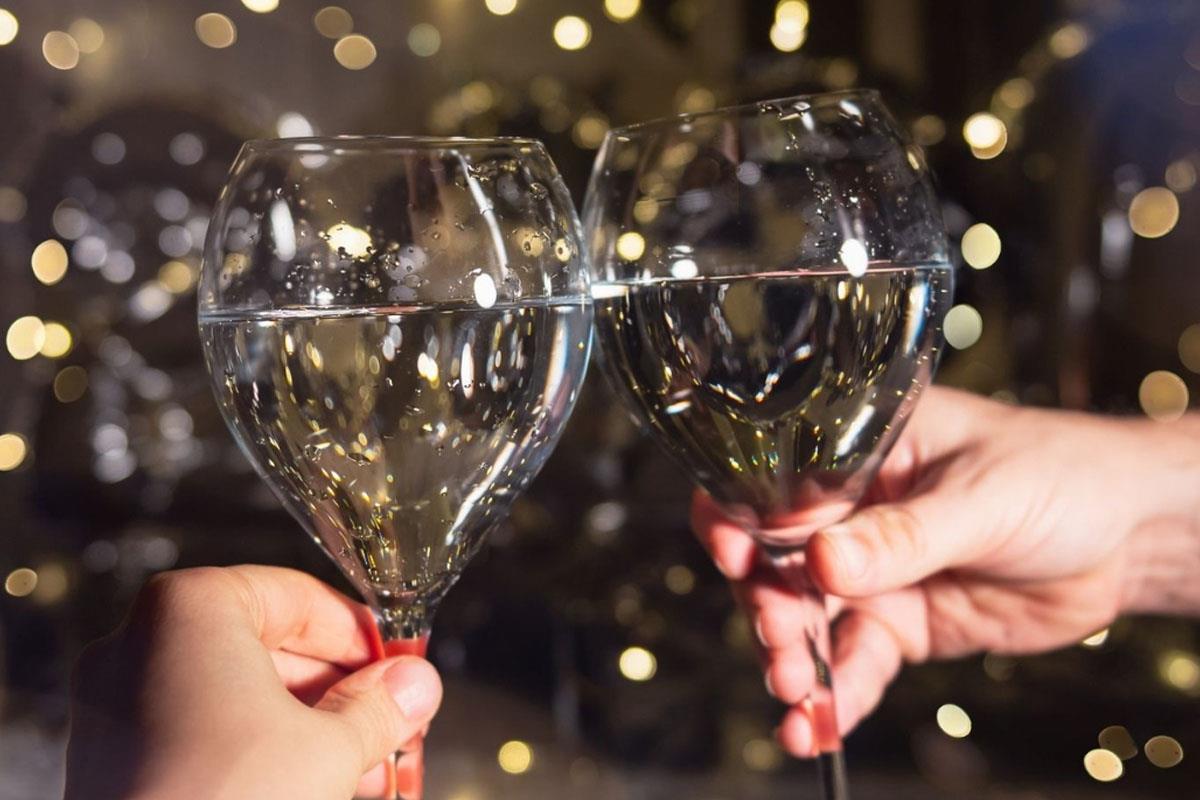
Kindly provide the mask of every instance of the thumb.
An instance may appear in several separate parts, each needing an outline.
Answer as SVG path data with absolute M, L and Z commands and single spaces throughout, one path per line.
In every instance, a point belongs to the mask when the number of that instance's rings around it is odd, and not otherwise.
M 344 724 L 339 727 L 349 748 L 359 756 L 359 762 L 353 765 L 356 770 L 351 785 L 366 771 L 405 746 L 411 740 L 420 735 L 434 715 L 441 701 L 442 687 L 437 671 L 424 659 L 413 656 L 403 656 L 374 663 L 348 676 L 329 688 L 316 707 Z
M 808 571 L 817 585 L 827 593 L 844 597 L 865 597 L 909 586 L 947 568 L 961 565 L 978 545 L 974 527 L 960 520 L 961 503 L 932 493 L 902 502 L 868 507 L 843 522 L 825 529 L 811 538 L 806 548 Z

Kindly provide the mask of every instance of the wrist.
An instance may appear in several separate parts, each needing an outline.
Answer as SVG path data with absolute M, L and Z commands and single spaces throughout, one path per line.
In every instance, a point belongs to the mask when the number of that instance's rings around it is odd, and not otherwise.
M 1119 441 L 1124 453 L 1121 457 L 1129 483 L 1123 495 L 1134 508 L 1133 520 L 1126 541 L 1125 571 L 1120 602 L 1122 612 L 1182 615 L 1200 615 L 1200 414 L 1191 414 L 1172 424 L 1140 420 L 1118 421 L 1123 433 Z

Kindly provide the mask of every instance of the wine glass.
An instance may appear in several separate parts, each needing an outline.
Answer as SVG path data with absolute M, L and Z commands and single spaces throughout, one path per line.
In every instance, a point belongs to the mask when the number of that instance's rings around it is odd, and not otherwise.
M 597 334 L 606 371 L 637 419 L 688 475 L 761 544 L 762 551 L 791 579 L 806 608 L 805 629 L 818 681 L 807 703 L 825 798 L 843 798 L 847 791 L 830 685 L 830 646 L 824 600 L 803 571 L 803 547 L 811 534 L 846 517 L 862 498 L 923 387 L 931 380 L 941 343 L 941 323 L 953 295 L 949 250 L 930 176 L 920 149 L 907 143 L 875 91 L 853 91 L 774 100 L 612 129 L 598 156 L 583 212 L 591 255 Z
M 216 206 L 206 242 L 199 294 L 199 320 L 203 347 L 221 412 L 243 451 L 280 500 L 364 597 L 378 620 L 377 656 L 424 652 L 434 609 L 483 540 L 546 461 L 572 409 L 588 360 L 593 313 L 577 215 L 554 165 L 539 142 L 525 139 L 434 139 L 391 137 L 341 137 L 250 141 L 241 149 Z M 411 787 L 394 787 L 389 796 L 419 793 L 419 764 Z

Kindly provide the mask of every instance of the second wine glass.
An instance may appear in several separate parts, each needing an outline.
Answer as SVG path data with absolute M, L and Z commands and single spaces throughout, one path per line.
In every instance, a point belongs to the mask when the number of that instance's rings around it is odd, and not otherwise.
M 588 360 L 592 313 L 577 217 L 557 171 L 539 142 L 520 139 L 479 140 L 342 137 L 248 142 L 236 160 L 210 223 L 200 284 L 199 319 L 204 349 L 221 411 L 247 457 L 284 505 L 366 599 L 378 619 L 377 654 L 423 653 L 433 610 L 487 534 L 540 469 L 564 428 Z M 419 795 L 419 761 L 388 794 Z
M 948 245 L 923 153 L 907 143 L 875 92 L 860 91 L 783 99 L 611 130 L 597 159 L 583 214 L 592 258 L 597 334 L 607 372 L 635 415 L 682 468 L 758 542 L 805 602 L 805 631 L 818 680 L 807 703 L 825 798 L 847 797 L 830 677 L 830 645 L 823 598 L 805 575 L 802 550 L 810 535 L 846 517 L 860 502 L 922 388 L 931 380 L 941 342 L 941 323 L 953 294 Z

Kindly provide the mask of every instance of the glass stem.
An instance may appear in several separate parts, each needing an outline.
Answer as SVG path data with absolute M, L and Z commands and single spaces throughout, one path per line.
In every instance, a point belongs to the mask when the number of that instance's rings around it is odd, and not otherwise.
M 374 656 L 376 660 L 401 655 L 426 656 L 430 631 L 430 609 L 424 604 L 394 606 L 379 606 L 374 609 L 377 625 L 378 636 L 374 644 Z M 388 780 L 383 800 L 420 800 L 423 790 L 424 761 L 423 756 L 423 739 L 417 739 L 410 749 L 395 754 L 386 764 L 388 771 Z
M 776 568 L 783 574 L 801 602 L 806 642 L 814 667 L 815 681 L 812 689 L 801 705 L 807 714 L 812 732 L 812 754 L 816 760 L 822 800 L 850 800 L 844 756 L 837 721 L 831 669 L 832 651 L 829 620 L 824 595 L 812 582 L 806 570 L 803 549 L 768 548 L 767 552 Z

